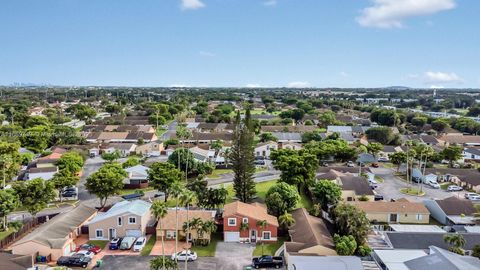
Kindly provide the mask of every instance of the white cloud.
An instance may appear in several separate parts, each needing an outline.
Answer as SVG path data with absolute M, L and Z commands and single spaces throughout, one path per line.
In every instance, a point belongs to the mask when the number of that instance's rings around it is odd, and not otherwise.
M 462 78 L 461 78 L 455 73 L 436 72 L 432 71 L 427 71 L 423 76 L 426 82 L 435 84 L 436 83 L 459 83 L 463 82 Z
M 294 81 L 296 82 L 291 82 L 286 85 L 290 88 L 305 88 L 310 87 L 310 83 L 308 82 L 298 81 Z
M 276 1 L 278 0 L 267 0 L 263 2 L 263 5 L 266 6 L 276 6 L 278 2 Z
M 212 52 L 205 51 L 201 51 L 198 53 L 202 56 L 208 57 L 212 57 L 216 56 L 216 54 Z
M 194 10 L 202 8 L 206 6 L 201 0 L 181 0 L 181 9 L 184 10 Z
M 263 87 L 259 84 L 253 83 L 249 83 L 251 84 L 247 84 L 246 87 L 249 88 L 259 88 Z
M 170 85 L 170 87 L 177 88 L 186 88 L 191 87 L 190 85 L 182 84 L 174 84 Z
M 399 28 L 403 27 L 403 20 L 410 17 L 429 15 L 434 14 L 438 12 L 452 9 L 456 7 L 455 0 L 373 0 L 373 6 L 365 8 L 361 11 L 361 16 L 357 17 L 357 22 L 361 25 L 367 27 L 390 28 Z
M 433 89 L 442 89 L 445 87 L 441 85 L 431 85 L 430 88 Z
M 339 75 L 343 77 L 347 77 L 350 75 L 346 72 L 343 71 L 338 74 L 341 74 Z

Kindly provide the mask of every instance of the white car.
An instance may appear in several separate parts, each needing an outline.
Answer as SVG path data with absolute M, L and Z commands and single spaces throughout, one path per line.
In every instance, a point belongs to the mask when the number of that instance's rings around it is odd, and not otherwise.
M 453 192 L 454 191 L 459 191 L 463 190 L 463 188 L 455 185 L 450 185 L 447 189 L 447 191 Z
M 96 253 L 86 250 L 79 250 L 79 251 L 74 254 L 76 255 L 83 256 L 93 259 L 93 258 L 95 254 Z
M 144 247 L 146 243 L 146 238 L 144 237 L 139 237 L 135 242 L 133 247 L 133 251 L 141 251 Z
M 466 192 L 464 196 L 466 198 L 464 199 L 469 199 L 470 196 L 479 196 L 479 194 L 470 192 Z
M 471 201 L 477 202 L 480 202 L 480 195 L 472 195 L 467 198 Z
M 197 255 L 196 252 L 193 252 L 189 250 L 185 250 L 187 251 L 183 251 L 176 254 L 174 253 L 171 258 L 173 260 L 175 260 L 176 257 L 178 261 L 193 261 L 197 259 Z
M 439 186 L 438 182 L 430 182 L 427 184 L 433 188 L 438 189 L 440 188 L 440 184 Z

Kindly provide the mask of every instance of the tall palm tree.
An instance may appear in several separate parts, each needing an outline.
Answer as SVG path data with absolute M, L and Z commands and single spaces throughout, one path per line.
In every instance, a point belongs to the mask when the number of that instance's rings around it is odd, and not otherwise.
M 186 241 L 188 247 L 190 232 L 189 212 L 190 203 L 191 204 L 194 202 L 195 198 L 195 193 L 189 190 L 184 190 L 180 196 L 180 199 L 183 205 L 186 205 L 187 210 L 186 212 L 187 224 Z M 186 260 L 185 263 L 185 270 L 187 270 L 188 266 L 188 260 Z
M 265 220 L 258 220 L 256 224 L 257 226 L 258 227 L 259 227 L 262 234 L 264 229 L 267 225 L 267 221 Z M 262 257 L 264 254 L 264 242 L 263 239 L 261 244 L 262 246 Z
M 159 222 L 159 227 L 162 234 L 161 236 L 162 246 L 162 255 L 163 259 L 162 261 L 163 269 L 165 269 L 165 254 L 164 237 L 165 233 L 162 229 L 162 220 L 167 214 L 168 213 L 166 203 L 161 201 L 157 200 L 152 203 L 151 209 L 152 213 L 154 216 Z
M 291 214 L 286 211 L 285 210 L 284 214 L 280 215 L 278 218 L 279 224 L 285 228 L 287 229 L 294 224 L 295 224 L 295 220 Z
M 203 222 L 202 226 L 202 230 L 210 235 L 210 238 L 208 240 L 208 244 L 210 243 L 212 234 L 213 233 L 217 230 L 217 226 L 213 220 L 210 220 Z
M 464 247 L 466 243 L 466 241 L 463 236 L 463 235 L 456 233 L 451 233 L 453 234 L 448 234 L 444 235 L 444 241 L 449 244 L 453 246 L 455 248 L 460 249 Z
M 176 182 L 172 185 L 171 192 L 172 195 L 175 199 L 175 205 L 176 203 L 175 210 L 175 222 L 176 226 L 175 241 L 175 254 L 177 254 L 178 248 L 178 230 L 179 232 L 178 216 L 179 198 L 182 192 L 183 188 L 180 182 Z M 178 262 L 177 257 L 176 255 L 175 257 L 175 261 Z

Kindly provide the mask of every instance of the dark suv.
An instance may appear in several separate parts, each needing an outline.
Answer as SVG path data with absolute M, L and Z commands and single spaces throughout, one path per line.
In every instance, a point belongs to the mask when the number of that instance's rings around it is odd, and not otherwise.
M 91 258 L 84 256 L 61 256 L 57 261 L 57 265 L 60 266 L 74 267 L 78 267 L 87 268 L 87 267 L 91 261 Z

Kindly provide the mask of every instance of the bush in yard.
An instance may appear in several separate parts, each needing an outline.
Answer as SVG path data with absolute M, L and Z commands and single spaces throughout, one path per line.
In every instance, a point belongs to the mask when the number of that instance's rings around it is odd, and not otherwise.
M 362 246 L 358 246 L 357 251 L 358 255 L 362 257 L 368 256 L 373 250 L 367 245 L 360 245 Z
M 335 234 L 333 239 L 334 241 L 336 252 L 341 256 L 349 256 L 354 254 L 357 248 L 357 244 L 354 237 L 352 235 L 344 236 L 340 236 L 337 234 Z
M 271 187 L 268 191 L 266 195 L 266 199 L 265 200 L 267 207 L 269 213 L 278 217 L 284 213 L 292 211 L 296 206 L 300 198 L 299 194 L 296 187 L 283 182 Z

